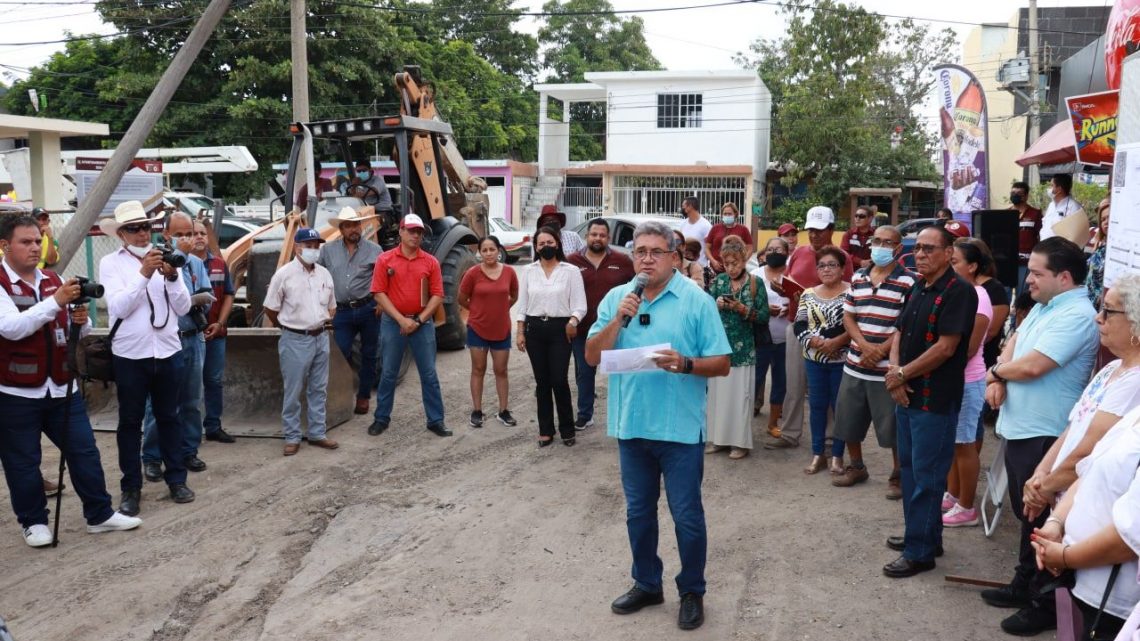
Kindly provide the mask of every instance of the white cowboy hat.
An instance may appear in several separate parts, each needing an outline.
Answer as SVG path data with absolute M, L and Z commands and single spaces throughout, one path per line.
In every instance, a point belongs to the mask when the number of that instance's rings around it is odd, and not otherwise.
M 359 211 L 347 205 L 335 216 L 329 218 L 329 224 L 336 226 L 342 223 L 351 222 L 361 222 L 372 219 L 376 217 L 375 213 L 364 214 L 369 211 L 374 212 L 374 208 L 370 206 L 363 208 Z
M 119 204 L 114 211 L 114 215 L 100 218 L 98 224 L 101 231 L 108 236 L 116 236 L 119 229 L 122 225 L 141 223 L 150 223 L 160 219 L 157 217 L 148 217 L 143 205 L 138 200 L 131 200 Z

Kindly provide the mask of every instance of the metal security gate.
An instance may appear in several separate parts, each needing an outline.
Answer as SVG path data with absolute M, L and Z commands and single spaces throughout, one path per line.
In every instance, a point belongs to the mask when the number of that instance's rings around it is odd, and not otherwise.
M 613 214 L 637 214 L 671 216 L 679 216 L 683 199 L 690 196 L 698 198 L 700 211 L 713 223 L 719 222 L 721 207 L 727 202 L 734 202 L 741 212 L 745 212 L 745 200 L 749 176 L 642 176 L 620 175 L 613 178 Z

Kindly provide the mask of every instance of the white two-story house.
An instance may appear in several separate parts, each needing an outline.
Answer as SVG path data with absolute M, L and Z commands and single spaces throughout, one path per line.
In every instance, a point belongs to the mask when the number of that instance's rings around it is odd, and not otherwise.
M 559 203 L 572 222 L 600 214 L 679 215 L 681 200 L 696 195 L 706 216 L 715 222 L 724 202 L 735 202 L 745 216 L 750 216 L 753 194 L 763 194 L 762 185 L 769 158 L 771 94 L 754 71 L 655 71 L 586 73 L 584 83 L 535 85 L 539 98 L 539 179 L 525 213 L 537 212 L 543 201 Z M 551 112 L 569 113 L 568 105 L 577 102 L 597 102 L 606 104 L 606 158 L 584 162 L 569 160 L 570 123 L 551 118 Z M 563 109 L 550 110 L 551 99 L 561 101 Z

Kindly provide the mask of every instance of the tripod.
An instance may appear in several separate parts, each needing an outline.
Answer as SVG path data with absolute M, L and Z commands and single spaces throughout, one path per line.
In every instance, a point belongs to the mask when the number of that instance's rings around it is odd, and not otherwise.
M 59 436 L 58 446 L 61 452 L 57 483 L 61 489 L 56 495 L 52 547 L 57 547 L 59 542 L 58 538 L 64 479 L 67 453 L 67 439 L 70 426 L 72 401 L 76 386 L 76 375 L 78 371 L 76 353 L 82 326 L 74 322 L 69 322 L 69 330 L 67 346 L 67 358 L 66 369 L 68 373 L 67 387 L 63 417 L 63 428 Z

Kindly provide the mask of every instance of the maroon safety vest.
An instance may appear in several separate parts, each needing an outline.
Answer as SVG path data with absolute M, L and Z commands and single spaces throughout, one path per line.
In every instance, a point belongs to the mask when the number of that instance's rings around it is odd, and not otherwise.
M 65 307 L 59 311 L 53 322 L 46 323 L 39 329 L 23 339 L 16 341 L 0 338 L 0 384 L 13 387 L 37 388 L 45 383 L 49 375 L 56 384 L 63 385 L 69 380 L 66 370 L 66 344 L 56 344 L 55 329 L 66 331 L 68 324 L 68 313 Z M 53 295 L 62 285 L 60 277 L 52 271 L 43 270 L 38 301 L 34 289 L 22 281 L 11 282 L 6 268 L 0 265 L 0 285 L 21 312 L 33 307 L 40 300 L 45 300 Z

